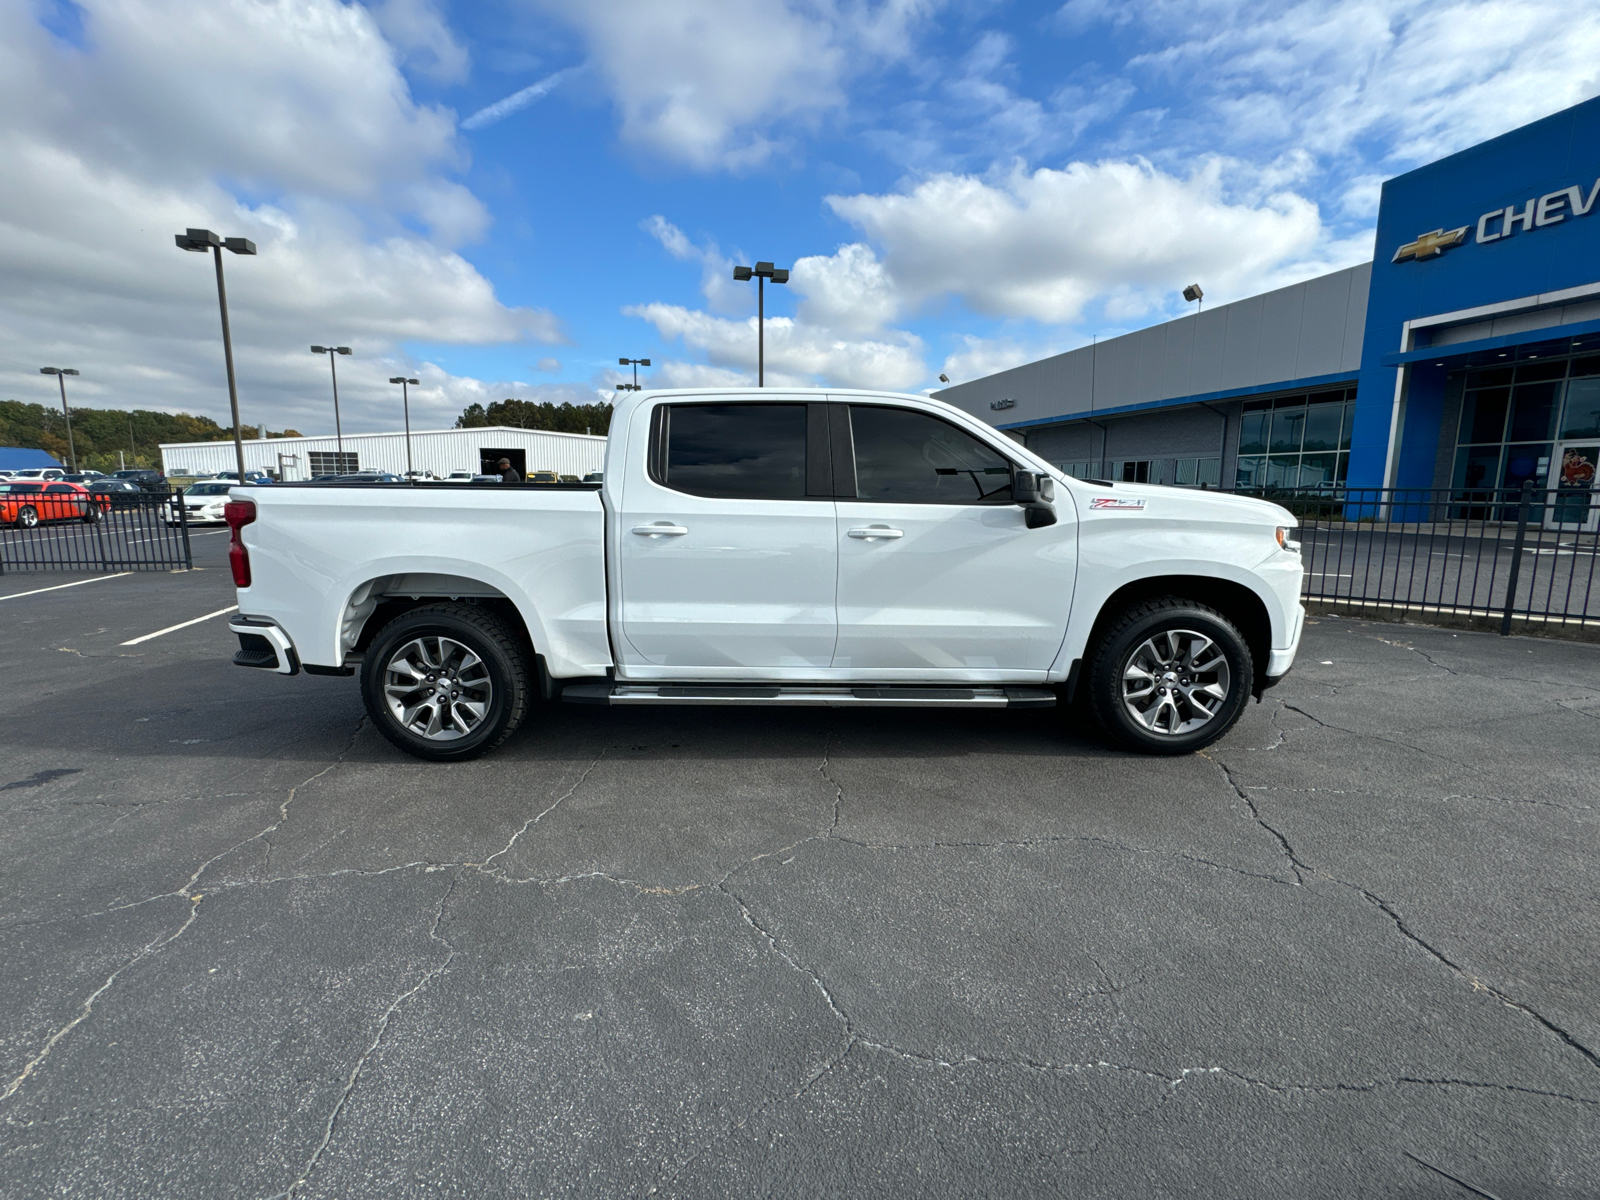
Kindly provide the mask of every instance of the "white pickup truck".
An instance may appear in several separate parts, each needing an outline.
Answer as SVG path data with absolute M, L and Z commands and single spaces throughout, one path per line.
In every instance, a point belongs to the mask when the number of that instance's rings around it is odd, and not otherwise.
M 483 753 L 508 737 L 541 699 L 615 705 L 1056 706 L 1089 716 L 1114 743 L 1150 753 L 1192 752 L 1225 734 L 1249 699 L 1289 671 L 1302 630 L 1301 562 L 1291 514 L 1262 500 L 1184 489 L 1073 479 L 963 411 L 928 398 L 866 391 L 763 390 L 637 392 L 615 406 L 601 485 L 312 485 L 235 488 L 227 511 L 238 606 L 236 663 L 285 673 L 356 674 L 372 721 L 397 747 L 422 758 L 453 761 Z

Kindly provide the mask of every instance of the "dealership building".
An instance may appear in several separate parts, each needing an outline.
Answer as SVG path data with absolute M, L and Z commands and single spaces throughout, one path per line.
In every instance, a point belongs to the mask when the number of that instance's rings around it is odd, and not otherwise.
M 1600 99 L 1594 99 L 1396 178 L 1383 185 L 1374 261 L 941 390 L 936 395 L 1010 433 L 1073 475 L 1131 481 L 1233 487 L 1353 486 L 1423 488 L 1554 486 L 1563 472 L 1592 480 L 1600 446 Z
M 243 443 L 246 472 L 263 471 L 285 482 L 302 481 L 321 475 L 375 471 L 403 475 L 408 469 L 408 440 L 411 469 L 430 472 L 441 478 L 455 471 L 495 474 L 495 464 L 504 457 L 524 476 L 544 470 L 579 477 L 602 469 L 606 437 L 505 427 L 484 427 L 426 431 L 375 433 L 247 440 Z M 234 444 L 231 440 L 160 444 L 164 474 L 169 476 L 192 477 L 238 470 Z

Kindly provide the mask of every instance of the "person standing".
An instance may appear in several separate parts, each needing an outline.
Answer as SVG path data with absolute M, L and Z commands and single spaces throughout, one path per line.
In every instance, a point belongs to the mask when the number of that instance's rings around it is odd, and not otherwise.
M 522 476 L 512 466 L 508 458 L 503 458 L 498 461 L 497 468 L 502 484 L 521 484 Z

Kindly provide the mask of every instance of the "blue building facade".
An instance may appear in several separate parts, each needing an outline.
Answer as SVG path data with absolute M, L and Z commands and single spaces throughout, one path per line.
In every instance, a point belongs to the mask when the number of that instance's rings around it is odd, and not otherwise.
M 1349 476 L 1351 484 L 1415 487 L 1520 486 L 1526 479 L 1545 485 L 1571 442 L 1595 438 L 1600 346 L 1600 99 L 1595 99 L 1386 182 L 1383 187 L 1365 330 Z
M 1373 262 L 1171 321 L 935 393 L 1003 429 L 1075 474 L 1183 485 L 1479 489 L 1591 479 L 1600 449 L 1600 99 L 1594 99 L 1390 180 L 1383 186 Z

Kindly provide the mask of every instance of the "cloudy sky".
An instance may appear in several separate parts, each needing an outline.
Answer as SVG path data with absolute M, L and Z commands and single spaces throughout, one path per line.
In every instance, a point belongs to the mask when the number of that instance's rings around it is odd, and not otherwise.
M 1368 259 L 1381 180 L 1600 93 L 1600 8 L 1525 0 L 1306 0 L 1071 0 L 1063 6 L 950 0 L 249 0 L 0 0 L 0 397 L 51 402 L 39 365 L 77 366 L 76 398 L 86 405 L 195 411 L 229 423 L 212 272 L 206 259 L 176 250 L 172 235 L 192 225 L 254 239 L 259 257 L 226 259 L 244 421 L 331 432 L 326 361 L 309 354 L 311 342 L 352 345 L 340 371 L 346 430 L 397 427 L 396 373 L 416 374 L 415 424 L 445 426 L 472 400 L 609 398 L 619 356 L 652 357 L 647 382 L 672 386 L 754 381 L 753 288 L 730 280 L 732 264 L 767 259 L 794 268 L 790 286 L 769 290 L 769 382 L 925 390 L 942 371 L 958 381 L 1175 315 L 1192 280 L 1216 303 Z

